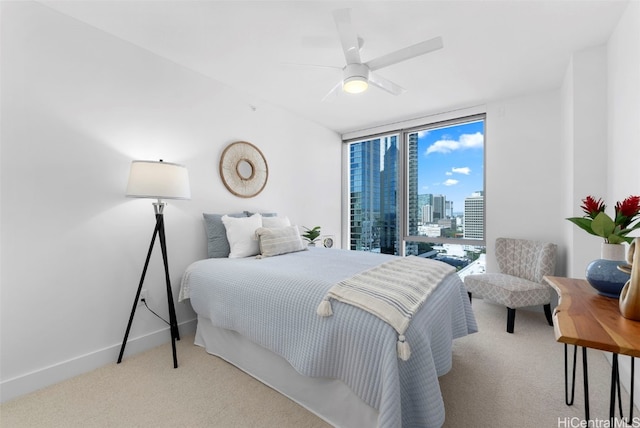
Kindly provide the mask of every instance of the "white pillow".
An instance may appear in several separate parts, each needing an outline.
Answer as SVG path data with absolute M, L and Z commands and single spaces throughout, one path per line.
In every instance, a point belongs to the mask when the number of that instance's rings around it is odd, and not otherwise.
M 291 226 L 290 220 L 287 216 L 279 217 L 262 217 L 262 226 L 266 228 L 279 228 Z
M 237 218 L 226 215 L 221 219 L 226 229 L 226 233 L 230 248 L 229 258 L 239 258 L 243 257 L 254 256 L 259 253 L 259 243 L 255 236 L 255 231 L 262 226 L 262 217 L 259 213 L 252 216 L 243 218 Z

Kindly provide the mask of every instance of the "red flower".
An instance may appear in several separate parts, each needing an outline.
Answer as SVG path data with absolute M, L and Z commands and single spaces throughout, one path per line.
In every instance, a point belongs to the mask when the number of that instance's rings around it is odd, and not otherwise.
M 591 196 L 587 196 L 582 202 L 581 208 L 585 214 L 583 217 L 572 217 L 567 219 L 590 234 L 604 238 L 605 243 L 615 244 L 619 244 L 624 242 L 631 243 L 634 239 L 628 236 L 631 232 L 640 228 L 640 218 L 640 196 L 632 196 L 628 197 L 621 202 L 617 202 L 615 206 L 615 216 L 613 219 L 604 212 L 606 207 L 601 198 L 597 200 Z
M 602 199 L 595 200 L 592 196 L 588 196 L 583 200 L 583 204 L 581 207 L 585 213 L 591 218 L 595 218 L 598 213 L 604 212 L 606 207 Z
M 618 202 L 615 207 L 615 223 L 621 225 L 623 229 L 627 227 L 634 219 L 640 212 L 640 196 L 629 196 L 621 202 Z

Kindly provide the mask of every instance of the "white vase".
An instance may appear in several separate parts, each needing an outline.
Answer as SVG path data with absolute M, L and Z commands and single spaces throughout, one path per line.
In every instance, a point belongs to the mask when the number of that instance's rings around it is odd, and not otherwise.
M 601 259 L 607 260 L 618 261 L 625 261 L 626 257 L 624 244 L 617 244 L 601 243 Z

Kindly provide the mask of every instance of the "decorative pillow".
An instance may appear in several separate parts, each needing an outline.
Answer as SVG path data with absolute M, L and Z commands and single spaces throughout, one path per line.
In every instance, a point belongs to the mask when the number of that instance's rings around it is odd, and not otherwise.
M 305 250 L 307 249 L 303 242 L 298 227 L 294 225 L 280 228 L 268 228 L 262 227 L 254 231 L 259 240 L 260 257 L 268 257 Z
M 276 217 L 277 215 L 277 213 L 257 213 L 260 214 L 263 218 L 266 217 Z M 252 215 L 256 214 L 256 213 L 249 211 L 244 211 L 244 214 L 248 217 L 252 216 Z
M 277 217 L 279 216 L 271 217 L 263 217 L 262 222 L 262 226 L 265 228 L 280 228 L 284 227 L 291 226 L 291 223 L 288 217 L 284 216 L 285 217 Z
M 230 248 L 226 233 L 226 229 L 222 221 L 223 214 L 213 214 L 203 213 L 207 238 L 207 244 L 208 256 L 211 258 L 225 258 L 229 256 Z M 243 213 L 228 214 L 228 216 L 236 218 L 243 218 L 247 216 Z
M 229 258 L 239 258 L 257 255 L 259 252 L 259 245 L 255 233 L 258 228 L 262 227 L 262 218 L 260 214 L 255 214 L 251 217 L 237 218 L 225 215 L 221 219 L 226 229 L 226 233 L 230 248 Z

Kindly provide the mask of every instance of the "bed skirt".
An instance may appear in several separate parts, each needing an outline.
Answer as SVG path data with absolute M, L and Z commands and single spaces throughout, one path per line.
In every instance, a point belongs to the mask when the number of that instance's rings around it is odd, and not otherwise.
M 350 428 L 377 427 L 378 411 L 367 404 L 352 392 L 350 388 L 341 381 L 337 379 L 307 377 L 297 372 L 284 358 L 253 342 L 234 331 L 213 326 L 210 320 L 199 315 L 194 344 L 204 347 L 207 352 L 217 356 L 237 367 L 251 376 L 284 395 L 332 425 L 338 427 Z

